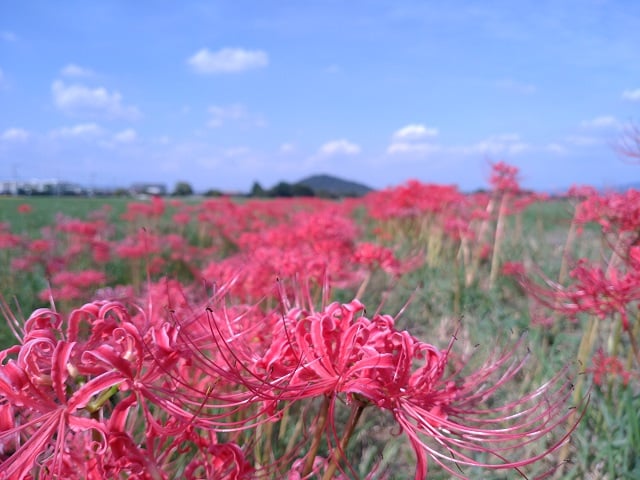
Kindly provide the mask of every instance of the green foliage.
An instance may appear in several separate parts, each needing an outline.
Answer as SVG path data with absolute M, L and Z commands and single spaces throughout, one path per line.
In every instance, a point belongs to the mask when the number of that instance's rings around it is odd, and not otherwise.
M 266 195 L 270 197 L 311 197 L 315 195 L 314 191 L 310 187 L 300 184 L 292 184 L 285 182 L 280 182 L 272 188 L 266 192 Z
M 173 193 L 174 196 L 186 196 L 193 195 L 194 191 L 190 183 L 184 181 L 180 181 L 176 183 Z
M 551 328 L 532 323 L 532 302 L 513 278 L 499 276 L 494 288 L 488 289 L 482 284 L 490 266 L 487 261 L 481 262 L 479 279 L 467 285 L 459 262 L 457 249 L 444 246 L 431 264 L 425 264 L 399 279 L 391 280 L 380 272 L 373 274 L 362 300 L 372 310 L 384 299 L 386 312 L 404 312 L 397 320 L 398 327 L 411 329 L 412 333 L 444 348 L 455 333 L 458 339 L 454 348 L 464 352 L 489 351 L 497 345 L 506 345 L 528 332 L 526 344 L 531 353 L 526 376 L 510 387 L 514 396 L 521 395 L 550 378 L 561 364 L 575 363 L 578 345 L 588 319 L 579 317 L 576 323 L 557 316 Z M 592 478 L 627 479 L 640 478 L 640 425 L 638 421 L 640 394 L 637 383 L 626 386 L 615 384 L 585 389 L 591 398 L 583 420 L 573 436 L 569 467 L 562 478 Z M 504 262 L 526 260 L 534 263 L 552 278 L 557 277 L 573 212 L 569 201 L 559 200 L 554 202 L 536 203 L 524 211 L 521 219 L 509 218 L 502 254 Z M 126 228 L 120 219 L 128 200 L 121 198 L 0 198 L 0 222 L 9 222 L 14 232 L 37 238 L 42 235 L 41 229 L 55 222 L 57 213 L 83 219 L 106 204 L 110 209 L 108 217 L 116 228 Z M 353 467 L 362 477 L 378 464 L 381 479 L 385 473 L 391 478 L 406 478 L 404 467 L 413 463 L 409 447 L 395 439 L 385 444 L 391 422 L 384 418 L 372 418 L 365 414 L 363 418 L 368 434 L 355 438 L 350 447 L 349 458 L 360 458 L 361 463 Z M 9 255 L 0 249 L 0 291 L 13 308 L 13 298 L 27 316 L 34 308 L 47 305 L 36 297 L 46 284 L 41 272 L 11 272 Z M 253 197 L 314 195 L 313 190 L 303 185 L 282 182 L 266 192 L 257 181 L 250 190 Z M 595 229 L 587 229 L 572 246 L 571 257 L 598 257 L 602 245 Z M 198 230 L 197 225 L 184 225 L 183 236 L 191 246 L 210 247 L 211 237 Z M 131 265 L 123 261 L 110 262 L 110 277 L 125 285 L 131 278 Z M 273 444 L 284 451 L 291 432 L 273 432 L 269 434 Z M 175 263 L 167 273 L 177 278 L 188 278 L 193 275 L 185 265 Z M 427 256 L 428 252 L 412 250 L 419 242 L 412 237 L 400 253 Z M 336 290 L 332 299 L 348 302 L 354 295 L 350 290 Z M 8 329 L 0 328 L 0 344 L 7 345 L 15 341 Z M 159 222 L 159 229 L 171 224 L 172 211 L 169 207 Z M 448 474 L 432 467 L 428 478 L 449 478 Z M 486 474 L 465 469 L 462 474 L 475 478 L 487 478 Z M 17 213 L 20 204 L 29 204 L 33 210 L 29 213 Z M 364 226 L 368 221 L 362 211 L 357 211 Z M 226 247 L 230 252 L 235 246 L 228 238 Z M 188 184 L 179 189 L 175 191 L 188 192 Z
M 260 183 L 256 181 L 253 184 L 249 194 L 250 197 L 258 198 L 262 198 L 267 196 L 267 190 L 266 192 Z

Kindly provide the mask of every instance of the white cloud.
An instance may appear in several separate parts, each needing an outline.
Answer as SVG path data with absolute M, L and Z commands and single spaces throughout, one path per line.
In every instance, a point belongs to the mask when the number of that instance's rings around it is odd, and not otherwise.
M 491 136 L 474 144 L 462 145 L 445 145 L 433 142 L 404 140 L 395 139 L 387 148 L 386 153 L 389 155 L 403 155 L 417 157 L 429 155 L 436 153 L 446 155 L 516 155 L 525 151 L 532 150 L 532 146 L 522 141 L 518 134 L 502 134 Z
M 0 137 L 2 140 L 11 141 L 23 141 L 27 140 L 29 136 L 29 132 L 23 129 L 19 128 L 9 128 L 4 131 Z
M 325 156 L 342 155 L 355 155 L 361 153 L 361 148 L 360 146 L 345 139 L 340 139 L 328 142 L 322 145 L 319 151 L 320 154 Z
M 295 151 L 295 145 L 291 143 L 282 143 L 279 148 L 279 152 L 283 154 L 287 154 L 291 153 Z
M 410 124 L 401 128 L 394 133 L 393 137 L 398 140 L 409 140 L 409 141 L 422 139 L 424 138 L 437 136 L 439 133 L 438 128 L 428 127 L 422 124 Z
M 589 128 L 602 128 L 615 127 L 619 125 L 618 121 L 615 117 L 608 115 L 596 117 L 595 118 L 581 122 L 581 126 Z
M 387 154 L 393 155 L 402 154 L 424 155 L 441 151 L 442 147 L 438 145 L 427 143 L 405 142 L 393 142 L 387 149 Z
M 504 79 L 496 82 L 496 86 L 501 89 L 509 91 L 523 95 L 530 95 L 534 94 L 537 90 L 536 86 L 532 84 L 520 82 L 512 79 Z
M 4 74 L 2 69 L 0 69 L 0 87 L 3 83 L 4 79 Z
M 502 134 L 488 137 L 488 138 L 470 146 L 464 146 L 457 149 L 461 152 L 467 154 L 500 155 L 516 155 L 532 148 L 526 143 L 522 142 L 518 134 Z
M 85 123 L 67 127 L 62 127 L 51 131 L 50 135 L 54 138 L 89 138 L 102 136 L 105 132 L 104 129 L 95 123 Z
M 139 110 L 134 106 L 130 106 L 122 104 L 122 95 L 117 91 L 110 92 L 103 87 L 92 88 L 79 84 L 74 84 L 68 85 L 58 80 L 53 82 L 52 87 L 52 92 L 54 103 L 59 109 L 68 114 L 79 116 L 98 116 L 112 118 L 134 119 L 140 116 Z
M 18 36 L 14 33 L 9 31 L 3 31 L 1 32 L 0 33 L 0 37 L 3 41 L 12 42 L 16 41 Z
M 425 142 L 426 139 L 438 136 L 440 131 L 437 128 L 425 126 L 424 124 L 409 124 L 394 132 L 392 142 L 387 148 L 386 153 L 392 155 L 425 155 L 440 150 L 440 147 L 431 143 Z
M 544 150 L 548 151 L 548 152 L 560 155 L 564 155 L 564 154 L 568 153 L 568 149 L 564 146 L 558 143 L 553 142 L 555 143 L 550 143 L 545 146 Z
M 640 88 L 633 90 L 625 90 L 622 95 L 623 100 L 636 101 L 640 101 Z
M 213 52 L 203 48 L 190 57 L 187 62 L 195 72 L 205 74 L 232 73 L 242 72 L 247 70 L 265 67 L 269 64 L 268 54 L 261 50 L 247 50 L 240 48 L 226 48 Z
M 588 136 L 576 135 L 573 135 L 566 137 L 566 142 L 572 145 L 577 146 L 590 146 L 595 145 L 601 142 L 601 140 L 593 137 Z
M 69 64 L 62 68 L 61 73 L 63 76 L 72 77 L 90 77 L 94 75 L 94 73 L 92 70 L 79 66 L 75 64 Z
M 120 143 L 130 143 L 134 142 L 137 138 L 137 132 L 133 129 L 129 128 L 119 132 L 114 135 L 113 138 L 114 141 Z
M 259 115 L 254 114 L 248 111 L 244 105 L 238 104 L 232 104 L 234 105 L 222 106 L 214 105 L 210 106 L 208 110 L 211 116 L 207 124 L 210 128 L 217 128 L 222 126 L 229 121 L 238 122 L 246 126 L 264 127 L 266 123 L 263 118 Z

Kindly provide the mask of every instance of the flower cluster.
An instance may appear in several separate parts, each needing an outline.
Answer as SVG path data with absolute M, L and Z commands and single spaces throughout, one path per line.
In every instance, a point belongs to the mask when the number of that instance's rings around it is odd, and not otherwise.
M 66 317 L 50 309 L 37 309 L 23 325 L 10 317 L 21 343 L 0 352 L 0 478 L 137 478 L 142 479 L 195 478 L 262 478 L 290 472 L 290 478 L 310 478 L 314 473 L 330 479 L 350 468 L 347 446 L 363 412 L 377 410 L 388 413 L 410 442 L 417 458 L 415 479 L 425 478 L 429 456 L 457 477 L 464 470 L 452 469 L 451 464 L 517 469 L 539 460 L 564 442 L 572 428 L 563 425 L 569 413 L 565 403 L 572 387 L 563 372 L 536 391 L 524 397 L 482 409 L 479 405 L 494 396 L 526 363 L 513 350 L 490 358 L 486 364 L 467 372 L 450 347 L 442 350 L 396 328 L 394 318 L 379 313 L 367 319 L 362 302 L 332 303 L 317 311 L 288 306 L 283 313 L 262 311 L 259 307 L 230 306 L 222 302 L 230 286 L 224 286 L 207 308 L 193 309 L 187 292 L 175 281 L 151 287 L 146 310 L 111 301 L 96 301 L 76 309 Z M 316 399 L 323 399 L 310 446 L 305 450 L 303 441 L 268 463 L 250 448 L 260 430 L 284 422 L 286 411 L 295 411 L 295 405 L 312 405 Z M 541 454 L 525 458 L 519 456 L 521 447 L 560 430 L 559 437 L 545 445 Z M 336 424 L 337 412 L 344 401 L 353 412 L 341 435 Z M 170 309 L 162 309 L 163 293 Z

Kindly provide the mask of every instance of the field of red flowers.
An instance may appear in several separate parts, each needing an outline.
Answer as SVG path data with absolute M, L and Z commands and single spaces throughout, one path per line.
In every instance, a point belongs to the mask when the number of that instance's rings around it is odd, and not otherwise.
M 640 313 L 640 192 L 601 193 L 589 188 L 572 189 L 560 200 L 520 191 L 515 167 L 496 162 L 486 192 L 465 195 L 453 186 L 411 182 L 357 199 L 234 200 L 226 198 L 198 201 L 156 198 L 125 203 L 99 200 L 0 199 L 0 304 L 5 321 L 0 354 L 0 479 L 154 479 L 541 478 L 640 478 Z

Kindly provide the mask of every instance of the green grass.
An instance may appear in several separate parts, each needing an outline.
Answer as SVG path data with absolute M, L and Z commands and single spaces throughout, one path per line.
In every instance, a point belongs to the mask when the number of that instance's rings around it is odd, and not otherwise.
M 39 230 L 43 227 L 54 224 L 58 214 L 81 219 L 86 219 L 88 214 L 106 206 L 111 207 L 110 220 L 116 221 L 125 210 L 127 204 L 132 199 L 121 198 L 48 197 L 44 196 L 18 197 L 0 197 L 0 222 L 7 222 L 11 224 L 15 233 L 24 233 L 34 237 L 39 236 Z M 18 212 L 19 205 L 29 205 L 33 210 L 29 213 L 24 214 Z
M 508 345 L 525 335 L 524 348 L 532 352 L 525 375 L 509 392 L 516 396 L 537 387 L 566 363 L 575 364 L 577 350 L 587 319 L 581 317 L 577 324 L 558 316 L 554 328 L 542 328 L 531 325 L 531 301 L 521 287 L 511 278 L 499 277 L 494 289 L 486 289 L 489 263 L 481 263 L 479 279 L 468 286 L 464 286 L 464 273 L 456 259 L 457 249 L 443 248 L 437 261 L 418 268 L 395 282 L 381 274 L 373 276 L 362 300 L 371 316 L 385 297 L 383 312 L 395 315 L 411 300 L 396 324 L 400 329 L 409 329 L 413 335 L 442 348 L 446 346 L 454 332 L 458 331 L 455 349 L 472 353 L 479 363 L 495 345 Z M 586 473 L 597 472 L 598 478 L 640 478 L 637 454 L 640 449 L 640 432 L 634 419 L 640 406 L 640 395 L 633 385 L 604 393 L 589 385 L 591 400 L 585 418 L 575 434 L 570 467 L 563 478 L 585 478 Z M 567 200 L 535 203 L 524 211 L 520 219 L 515 216 L 508 218 L 502 256 L 503 261 L 523 261 L 537 266 L 552 279 L 557 279 L 573 214 L 573 207 Z M 0 198 L 0 222 L 11 223 L 13 232 L 38 237 L 42 228 L 55 223 L 58 214 L 82 219 L 107 204 L 110 208 L 109 221 L 117 226 L 124 223 L 120 218 L 130 199 L 114 198 L 60 198 L 52 197 Z M 32 309 L 43 304 L 33 298 L 47 284 L 37 272 L 17 275 L 6 270 L 0 277 L 0 292 L 9 302 L 14 296 L 27 317 Z M 597 227 L 589 226 L 571 243 L 569 251 L 572 259 L 583 257 L 597 259 L 602 256 L 603 246 Z M 395 471 L 402 471 L 412 465 L 413 455 L 406 445 L 394 441 L 383 447 L 383 464 Z M 377 458 L 380 445 L 371 446 L 372 438 L 365 436 L 354 441 L 354 448 L 362 458 L 360 473 L 364 473 Z M 130 273 L 129 264 L 114 261 L 110 265 L 112 277 L 124 281 Z M 377 432 L 392 426 L 388 419 L 365 416 L 363 421 Z M 14 342 L 6 328 L 0 330 L 0 344 L 6 346 Z M 349 301 L 354 292 L 336 290 L 334 300 Z M 29 204 L 34 210 L 27 214 L 17 213 L 20 204 Z M 487 478 L 487 472 L 464 471 L 473 478 Z M 0 266 L 8 265 L 7 253 L 0 250 Z M 449 478 L 435 469 L 428 478 Z M 512 473 L 495 475 L 489 471 L 490 478 L 512 478 Z M 170 225 L 169 213 L 165 213 L 164 225 Z M 392 474 L 390 478 L 406 478 L 406 476 Z M 585 367 L 575 365 L 575 371 Z

